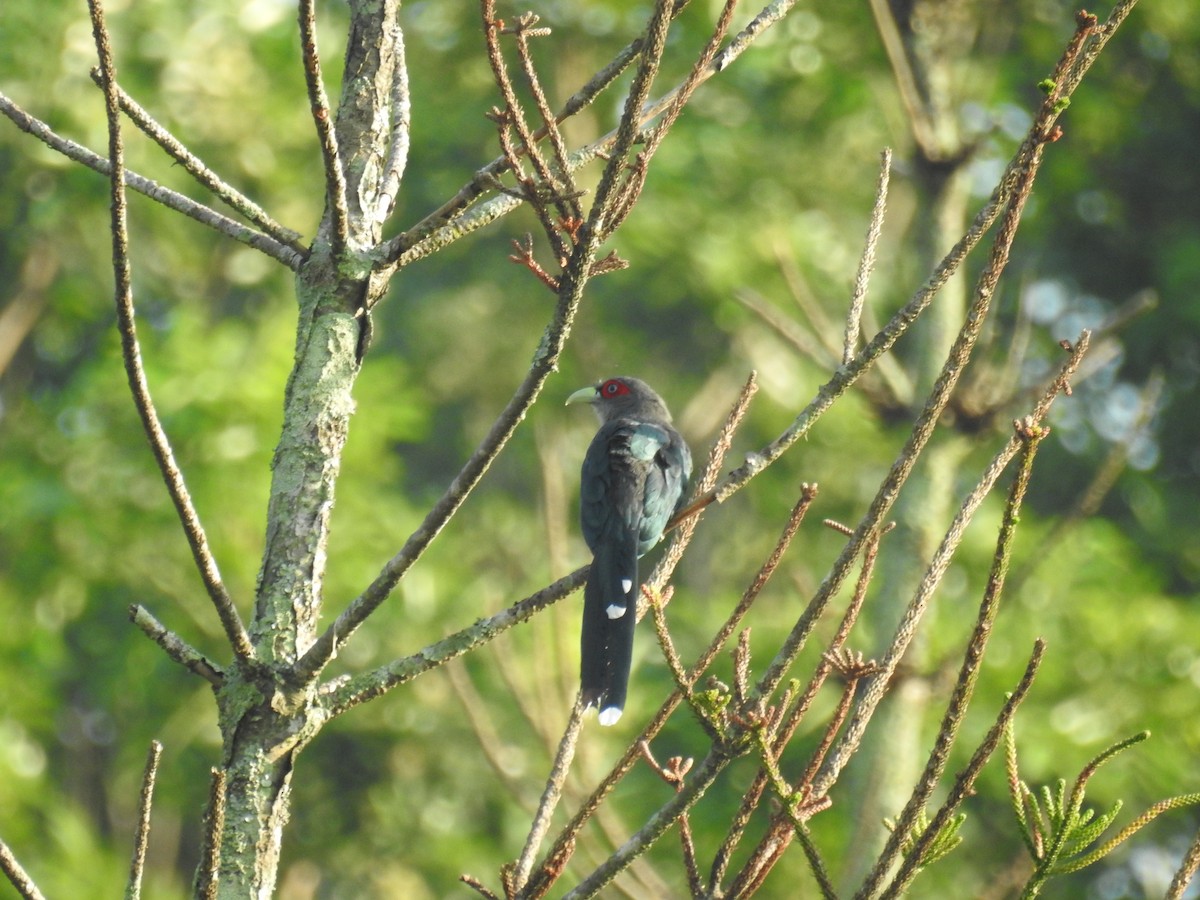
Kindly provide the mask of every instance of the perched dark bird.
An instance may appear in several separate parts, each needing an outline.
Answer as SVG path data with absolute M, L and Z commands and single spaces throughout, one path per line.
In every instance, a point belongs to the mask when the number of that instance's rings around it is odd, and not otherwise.
M 630 670 L 639 585 L 637 560 L 661 539 L 664 527 L 682 504 L 692 465 L 690 449 L 672 424 L 671 415 L 661 398 L 644 382 L 631 377 L 616 377 L 573 393 L 566 403 L 590 402 L 602 423 L 586 453 L 581 470 L 581 530 L 594 558 L 585 590 L 581 643 L 581 694 L 585 706 L 597 706 L 601 725 L 612 725 L 620 718 L 625 702 Z

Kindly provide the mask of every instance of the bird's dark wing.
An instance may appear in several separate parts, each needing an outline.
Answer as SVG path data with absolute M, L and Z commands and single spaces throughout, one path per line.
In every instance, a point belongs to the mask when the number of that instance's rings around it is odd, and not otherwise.
M 664 429 L 667 439 L 659 445 L 654 457 L 652 466 L 647 470 L 645 483 L 643 488 L 642 519 L 639 531 L 639 556 L 643 555 L 660 540 L 665 526 L 683 505 L 692 467 L 690 450 L 677 431 L 669 427 Z

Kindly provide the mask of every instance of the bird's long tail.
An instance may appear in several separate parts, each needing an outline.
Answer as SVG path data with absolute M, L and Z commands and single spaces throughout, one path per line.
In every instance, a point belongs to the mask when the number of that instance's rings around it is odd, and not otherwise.
M 585 706 L 597 706 L 600 720 L 601 725 L 612 725 L 620 718 L 625 702 L 630 671 L 637 609 L 638 584 L 636 536 L 624 541 L 602 542 L 597 549 L 585 589 L 581 644 L 581 694 Z

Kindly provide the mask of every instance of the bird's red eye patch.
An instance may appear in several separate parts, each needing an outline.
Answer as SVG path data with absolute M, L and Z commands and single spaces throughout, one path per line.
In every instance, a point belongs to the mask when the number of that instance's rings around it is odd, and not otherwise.
M 617 379 L 610 379 L 602 384 L 600 390 L 601 396 L 607 399 L 629 394 L 631 389 L 623 382 Z

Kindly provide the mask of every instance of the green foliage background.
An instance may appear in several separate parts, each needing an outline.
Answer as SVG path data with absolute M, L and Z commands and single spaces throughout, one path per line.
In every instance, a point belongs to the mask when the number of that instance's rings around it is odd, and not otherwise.
M 969 732 L 980 735 L 1041 634 L 1050 654 L 1018 724 L 1027 779 L 1069 777 L 1104 745 L 1146 727 L 1155 738 L 1107 768 L 1090 789 L 1099 804 L 1121 796 L 1131 814 L 1163 796 L 1197 790 L 1200 743 L 1200 418 L 1195 414 L 1200 363 L 1200 209 L 1194 149 L 1200 142 L 1200 14 L 1190 0 L 1144 0 L 1077 95 L 1044 167 L 1002 293 L 1001 322 L 1033 309 L 1036 356 L 1050 366 L 1056 347 L 1142 289 L 1157 291 L 1159 307 L 1123 329 L 1115 358 L 1059 405 L 1022 525 L 1017 569 L 1039 565 L 1002 612 Z M 50 896 L 112 896 L 124 881 L 144 752 L 152 737 L 165 743 L 151 846 L 150 896 L 182 896 L 195 860 L 200 811 L 220 742 L 208 689 L 170 662 L 126 621 L 135 601 L 220 661 L 222 641 L 127 395 L 111 305 L 106 183 L 0 123 L 0 302 L 45 304 L 0 386 L 0 832 Z M 661 389 L 696 448 L 705 447 L 737 385 L 753 367 L 764 384 L 735 454 L 774 438 L 825 377 L 734 299 L 749 288 L 798 321 L 777 256 L 788 258 L 835 321 L 848 296 L 883 146 L 896 149 L 893 193 L 871 299 L 880 318 L 904 302 L 925 275 L 912 264 L 908 125 L 865 4 L 809 4 L 700 93 L 656 161 L 642 202 L 614 245 L 633 267 L 593 282 L 562 372 L 462 514 L 336 664 L 347 673 L 405 654 L 525 595 L 586 560 L 574 523 L 574 477 L 593 424 L 559 404 L 569 391 L 607 373 L 637 373 Z M 464 870 L 488 879 L 518 851 L 574 686 L 577 614 L 571 599 L 453 668 L 427 676 L 333 725 L 300 760 L 280 896 L 449 897 Z M 524 211 L 403 272 L 379 313 L 339 487 L 325 596 L 332 616 L 374 576 L 439 494 L 521 377 L 550 310 L 550 295 L 507 257 L 510 240 L 537 226 Z M 261 548 L 270 461 L 291 354 L 294 303 L 289 277 L 271 262 L 135 195 L 131 210 L 136 299 L 150 383 L 234 598 L 248 612 Z M 310 235 L 321 213 L 322 181 L 295 38 L 294 6 L 275 0 L 193 3 L 109 3 L 121 83 L 205 160 L 288 225 Z M 694 654 L 766 555 L 802 480 L 821 482 L 820 516 L 855 520 L 906 434 L 852 396 L 804 444 L 708 519 L 682 572 L 672 618 L 682 650 Z M 486 111 L 496 102 L 473 4 L 408 2 L 403 13 L 413 85 L 413 152 L 395 220 L 407 225 L 438 205 L 498 152 Z M 1072 25 L 1072 7 L 1054 0 L 966 4 L 990 24 L 954 87 L 964 121 L 978 126 L 979 199 L 1011 152 Z M 8 0 L 0 5 L 0 89 L 61 132 L 96 149 L 104 146 L 103 101 L 87 76 L 93 53 L 85 4 Z M 643 3 L 528 3 L 555 31 L 535 51 L 555 97 L 564 98 L 635 34 Z M 917 881 L 916 895 L 975 889 L 1001 877 L 1021 851 L 994 762 L 968 812 L 965 847 Z M 1186 814 L 1167 815 L 1101 869 L 1081 873 L 1062 896 L 1155 896 L 1195 827 Z M 1131 422 L 1138 388 L 1156 371 L 1167 379 L 1161 407 L 1101 512 L 1040 560 L 1039 543 Z M 934 692 L 968 630 L 994 540 L 998 506 L 974 528 L 942 593 L 929 641 Z M 768 655 L 836 553 L 841 539 L 810 523 L 754 619 L 754 645 Z M 611 825 L 620 836 L 665 799 L 667 788 L 642 771 L 617 796 Z M 663 85 L 682 75 L 719 4 L 697 2 L 681 20 Z M 203 201 L 205 193 L 130 130 L 129 166 Z M 632 717 L 643 716 L 670 678 L 647 633 L 639 650 Z M 588 790 L 620 748 L 623 735 L 586 732 L 573 791 Z M 751 770 L 737 768 L 696 828 L 701 846 L 711 846 Z M 837 805 L 813 822 L 818 842 L 837 860 L 853 829 Z M 345 8 L 324 3 L 320 38 L 327 75 L 335 77 Z M 567 133 L 583 139 L 612 125 L 619 98 L 609 98 L 573 122 Z M 698 732 L 682 721 L 660 738 L 661 754 L 699 752 Z M 798 853 L 767 883 L 766 896 L 790 896 L 805 867 Z M 986 432 L 960 478 L 965 489 L 999 440 Z M 676 842 L 669 837 L 653 858 L 660 877 L 676 878 Z

